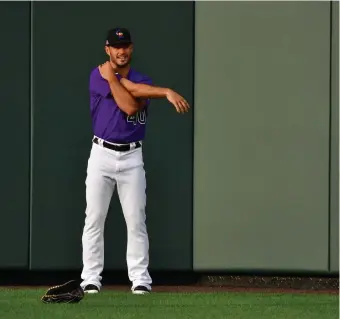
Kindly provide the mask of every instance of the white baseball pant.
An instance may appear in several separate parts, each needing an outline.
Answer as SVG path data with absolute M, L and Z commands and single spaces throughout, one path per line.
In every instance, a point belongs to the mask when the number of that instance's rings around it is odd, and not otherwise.
M 86 201 L 87 205 L 85 213 L 86 215 L 82 238 L 83 252 L 83 270 L 81 275 L 82 281 L 81 286 L 84 287 L 89 284 L 95 284 L 99 289 L 102 287 L 101 282 L 104 263 L 104 226 L 110 202 L 116 185 L 127 228 L 127 247 L 126 256 L 129 280 L 132 282 L 132 289 L 139 285 L 143 285 L 150 289 L 152 281 L 148 271 L 149 257 L 149 243 L 146 225 L 146 217 L 145 213 L 146 199 L 146 181 L 142 151 L 142 147 L 124 152 L 119 152 L 108 149 L 100 145 L 93 143 L 88 162 L 86 183 Z

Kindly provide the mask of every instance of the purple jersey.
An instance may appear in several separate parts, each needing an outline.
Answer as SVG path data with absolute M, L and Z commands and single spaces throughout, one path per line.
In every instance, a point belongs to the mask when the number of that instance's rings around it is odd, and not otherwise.
M 107 141 L 121 144 L 139 141 L 144 139 L 147 113 L 147 108 L 150 102 L 148 99 L 146 106 L 135 115 L 129 117 L 127 114 L 120 110 L 112 96 L 108 82 L 101 77 L 98 67 L 97 67 L 91 72 L 89 88 L 90 94 L 90 105 L 93 131 L 94 135 Z M 150 78 L 130 68 L 127 79 L 135 83 L 152 84 L 152 82 Z

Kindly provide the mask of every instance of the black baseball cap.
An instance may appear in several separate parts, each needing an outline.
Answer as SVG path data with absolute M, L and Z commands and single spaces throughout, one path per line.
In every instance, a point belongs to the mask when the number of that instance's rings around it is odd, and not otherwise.
M 128 44 L 132 43 L 131 35 L 128 29 L 124 28 L 115 28 L 111 29 L 107 32 L 106 43 L 107 46 L 114 46 L 122 44 Z

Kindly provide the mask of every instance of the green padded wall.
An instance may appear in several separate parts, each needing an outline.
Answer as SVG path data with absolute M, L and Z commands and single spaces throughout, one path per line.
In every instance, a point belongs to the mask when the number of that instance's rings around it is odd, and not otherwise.
M 157 85 L 173 87 L 185 96 L 191 104 L 193 97 L 193 3 L 131 2 L 34 2 L 34 135 L 33 152 L 34 156 L 33 187 L 34 194 L 31 230 L 31 269 L 80 269 L 82 265 L 81 254 L 81 239 L 85 207 L 85 175 L 92 137 L 89 109 L 88 78 L 92 68 L 105 61 L 104 44 L 107 29 L 117 26 L 125 26 L 131 29 L 135 44 L 134 67 L 151 76 Z M 157 100 L 152 103 L 144 151 L 148 188 L 147 220 L 150 238 L 151 269 L 192 269 L 192 114 L 178 115 L 173 107 L 165 101 Z M 126 232 L 124 220 L 116 193 L 110 209 L 105 232 L 105 269 L 125 269 Z M 177 18 L 181 11 L 181 19 Z
M 3 147 L 0 159 L 0 189 L 1 193 L 0 212 L 0 249 L 1 253 L 0 268 L 7 268 L 28 267 L 29 211 L 29 158 L 30 130 L 29 126 L 30 108 L 30 44 L 29 40 L 30 34 L 30 7 L 29 2 L 0 2 L 0 36 L 1 40 L 0 61 L 0 97 L 1 101 L 0 114 L 1 121 L 0 132 L 3 143 Z
M 339 3 L 332 1 L 332 65 L 331 72 L 332 76 L 331 80 L 332 85 L 331 108 L 331 162 L 330 187 L 331 195 L 330 208 L 331 216 L 330 239 L 331 237 L 330 248 L 330 270 L 333 272 L 339 272 Z
M 328 271 L 328 214 L 329 102 L 330 3 L 324 2 L 228 2 L 197 2 L 195 12 L 196 29 L 195 46 L 195 105 L 194 124 L 195 130 L 194 159 L 194 270 L 233 270 Z

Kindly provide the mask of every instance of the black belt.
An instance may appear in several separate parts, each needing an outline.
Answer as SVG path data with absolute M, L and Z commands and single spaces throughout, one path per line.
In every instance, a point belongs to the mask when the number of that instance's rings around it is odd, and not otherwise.
M 103 147 L 116 151 L 125 152 L 123 151 L 128 151 L 132 149 L 136 149 L 142 146 L 140 142 L 136 142 L 135 145 L 135 147 L 130 147 L 133 145 L 129 144 L 117 145 L 108 143 L 104 141 L 103 142 Z M 99 141 L 97 137 L 95 137 L 94 139 L 93 137 L 93 142 L 99 145 L 100 145 Z

